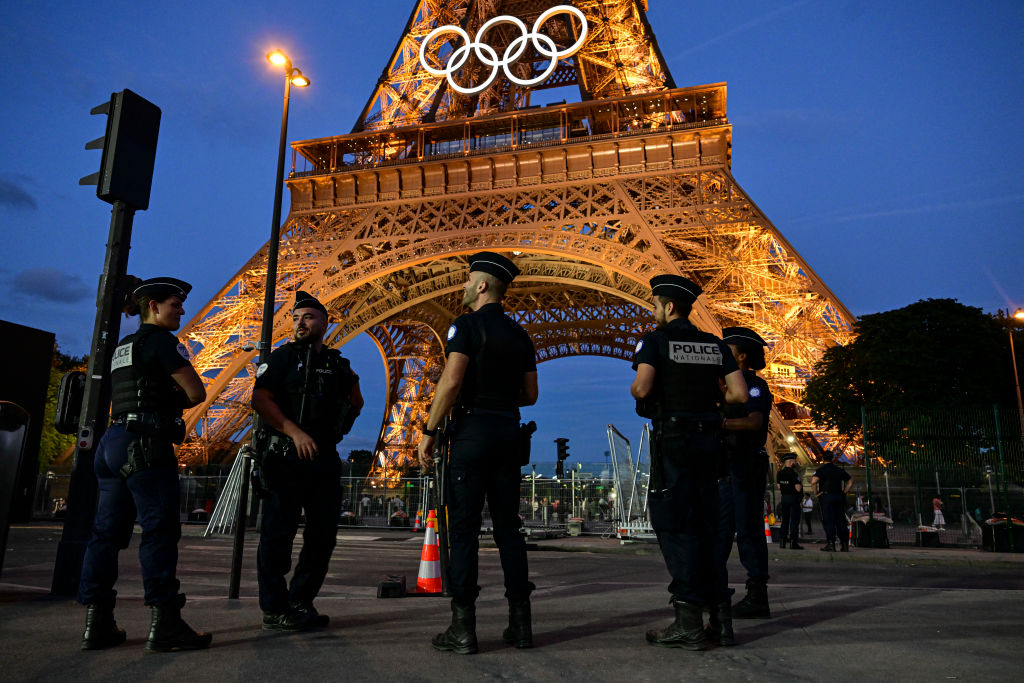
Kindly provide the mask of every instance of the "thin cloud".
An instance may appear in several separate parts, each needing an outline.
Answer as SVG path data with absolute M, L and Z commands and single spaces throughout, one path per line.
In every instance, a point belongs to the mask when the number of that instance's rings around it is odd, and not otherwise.
M 1024 194 L 1016 194 L 1007 196 L 984 199 L 930 204 L 911 207 L 847 214 L 830 216 L 824 215 L 806 217 L 790 220 L 789 224 L 796 224 L 812 222 L 819 223 L 839 223 L 874 218 L 924 214 L 940 211 L 981 208 L 1019 202 L 1024 200 Z
M 751 29 L 767 22 L 774 18 L 780 14 L 787 12 L 808 4 L 811 0 L 803 0 L 791 4 L 777 8 L 759 17 L 755 18 L 717 36 L 711 38 L 699 44 L 695 45 L 676 55 L 669 61 L 673 61 L 731 37 L 737 34 Z
M 13 286 L 15 292 L 29 296 L 60 303 L 72 303 L 80 301 L 89 297 L 91 293 L 79 275 L 69 275 L 62 271 L 51 268 L 24 269 L 13 277 Z
M 25 209 L 34 210 L 38 209 L 38 203 L 34 197 L 20 184 L 10 179 L 4 178 L 0 178 L 0 204 L 6 205 L 18 209 Z

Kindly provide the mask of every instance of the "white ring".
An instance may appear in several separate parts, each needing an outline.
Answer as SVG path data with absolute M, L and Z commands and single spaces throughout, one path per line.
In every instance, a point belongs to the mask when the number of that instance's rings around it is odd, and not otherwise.
M 493 83 L 500 68 L 511 82 L 526 87 L 539 84 L 548 78 L 555 70 L 559 59 L 573 55 L 582 47 L 588 34 L 588 26 L 584 13 L 571 5 L 558 5 L 541 13 L 530 31 L 520 19 L 510 15 L 502 15 L 489 19 L 479 29 L 475 38 L 471 40 L 467 32 L 457 25 L 447 25 L 434 28 L 422 41 L 419 53 L 419 60 L 424 69 L 433 76 L 444 76 L 452 89 L 464 95 L 471 95 L 482 91 Z M 544 23 L 554 16 L 563 13 L 573 14 L 581 23 L 580 36 L 574 44 L 565 50 L 559 52 L 553 39 L 539 31 Z M 427 62 L 425 53 L 428 43 L 442 33 L 455 33 L 464 40 L 465 44 L 453 50 L 444 69 L 436 69 Z M 518 60 L 527 49 L 527 42 L 531 42 L 538 53 L 549 59 L 549 64 L 540 75 L 530 79 L 520 79 L 511 72 L 510 66 Z M 461 86 L 454 81 L 454 74 L 465 65 L 469 58 L 471 50 L 483 64 L 491 67 L 491 75 L 472 89 Z M 512 40 L 499 61 L 497 52 L 482 39 L 490 29 L 500 24 L 514 24 L 523 34 Z

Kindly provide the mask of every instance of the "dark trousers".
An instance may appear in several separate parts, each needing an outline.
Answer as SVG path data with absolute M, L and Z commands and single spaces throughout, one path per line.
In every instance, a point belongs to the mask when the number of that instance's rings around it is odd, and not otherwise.
M 767 544 L 763 528 L 763 506 L 764 476 L 752 477 L 734 474 L 719 480 L 719 513 L 716 553 L 718 564 L 716 571 L 718 594 L 729 594 L 727 573 L 724 568 L 730 555 L 734 536 L 740 561 L 747 573 L 747 580 L 765 582 L 769 578 Z
M 264 500 L 257 560 L 260 608 L 265 612 L 283 612 L 290 604 L 311 604 L 322 586 L 336 541 L 341 495 L 338 466 L 333 463 L 289 459 L 275 470 L 276 478 Z M 291 567 L 292 549 L 302 510 L 306 512 L 302 547 L 289 588 L 284 578 Z M 326 450 L 336 459 L 332 446 Z M 325 446 L 317 445 L 323 455 Z
M 777 509 L 781 517 L 781 536 L 783 541 L 788 541 L 797 542 L 800 534 L 801 496 L 797 494 L 783 494 Z
M 521 475 L 517 449 L 518 421 L 512 418 L 490 415 L 470 415 L 463 418 L 456 427 L 451 449 L 448 500 L 450 560 L 448 567 L 448 583 L 453 599 L 461 604 L 473 604 L 479 595 L 478 574 L 479 537 L 484 501 L 488 504 L 493 526 L 493 534 L 504 575 L 505 597 L 515 600 L 528 597 L 533 588 L 528 579 L 528 565 L 524 539 L 520 531 L 521 521 L 518 514 Z
M 179 513 L 179 487 L 177 467 L 172 464 L 136 471 L 126 481 L 121 478 L 119 470 L 127 462 L 129 445 L 139 437 L 126 431 L 124 426 L 115 424 L 109 427 L 100 442 L 95 455 L 94 468 L 99 484 L 99 495 L 92 534 L 85 553 L 77 598 L 83 604 L 103 604 L 112 602 L 117 594 L 113 587 L 118 577 L 118 554 L 121 549 L 127 548 L 137 519 L 142 529 L 139 551 L 146 605 L 160 605 L 173 601 L 177 595 L 180 585 L 176 577 L 177 546 L 181 533 Z M 162 461 L 175 463 L 172 443 L 153 439 L 153 449 L 161 451 Z
M 826 493 L 821 496 L 821 506 L 824 530 L 826 535 L 827 543 L 834 544 L 837 540 L 844 545 L 848 544 L 849 534 L 845 512 L 845 495 L 841 493 Z
M 652 484 L 648 499 L 651 521 L 670 576 L 669 592 L 678 600 L 701 606 L 728 600 L 727 578 L 719 561 L 717 536 L 719 515 L 718 482 L 714 475 L 718 465 L 713 461 L 720 456 L 717 433 L 660 433 L 656 431 L 652 467 Z
M 811 520 L 813 508 L 810 510 L 805 510 L 801 508 L 802 513 L 802 517 L 805 523 L 806 528 L 806 532 L 808 535 L 812 533 L 812 529 Z

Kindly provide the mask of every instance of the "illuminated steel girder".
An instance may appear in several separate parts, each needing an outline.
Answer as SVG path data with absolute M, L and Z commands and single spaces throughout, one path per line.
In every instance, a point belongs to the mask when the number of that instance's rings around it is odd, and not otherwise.
M 530 91 L 577 84 L 582 100 L 611 98 L 670 89 L 676 87 L 646 17 L 647 0 L 459 0 L 418 0 L 391 56 L 352 132 L 380 130 L 510 111 L 530 105 Z M 419 62 L 420 43 L 434 28 L 447 25 L 462 26 L 472 38 L 483 22 L 502 14 L 517 16 L 530 27 L 541 13 L 552 6 L 570 4 L 584 13 L 589 29 L 586 43 L 573 57 L 560 64 L 544 82 L 528 89 L 501 79 L 473 98 L 451 91 L 444 78 L 431 75 Z M 574 43 L 579 29 L 557 15 L 543 27 L 560 49 Z M 439 39 L 428 45 L 426 60 L 439 69 L 455 45 Z M 504 26 L 487 34 L 487 41 L 500 56 L 517 34 Z M 461 72 L 460 80 L 472 81 L 490 69 L 472 59 Z M 525 57 L 517 64 L 519 78 L 531 78 L 538 73 L 539 55 L 534 61 Z
M 507 293 L 506 309 L 532 335 L 540 362 L 573 355 L 596 355 L 626 360 L 651 323 L 649 277 L 661 273 L 680 273 L 700 283 L 706 292 L 695 307 L 693 321 L 711 332 L 730 325 L 749 326 L 769 341 L 767 379 L 788 414 L 772 411 L 773 449 L 787 448 L 785 437 L 814 430 L 801 406 L 803 384 L 826 348 L 851 340 L 853 317 L 731 176 L 732 130 L 727 118 L 725 84 L 675 89 L 659 56 L 640 3 L 611 0 L 572 3 L 585 12 L 591 27 L 587 45 L 574 56 L 574 74 L 592 99 L 551 107 L 503 112 L 462 109 L 457 121 L 451 100 L 417 68 L 418 42 L 436 25 L 466 21 L 475 26 L 496 13 L 515 14 L 528 23 L 552 2 L 420 1 L 361 121 L 349 135 L 292 143 L 297 163 L 287 180 L 292 205 L 281 236 L 274 338 L 279 343 L 291 332 L 286 303 L 300 287 L 324 301 L 334 321 L 325 341 L 337 348 L 364 332 L 374 339 L 386 366 L 387 403 L 376 449 L 378 475 L 391 475 L 410 462 L 443 361 L 443 333 L 460 311 L 467 255 L 485 248 L 514 255 L 522 272 Z M 207 401 L 186 413 L 190 436 L 178 456 L 191 463 L 225 459 L 249 428 L 254 349 L 259 333 L 267 250 L 264 245 L 181 332 L 207 388 Z M 553 40 L 572 42 L 552 26 Z M 612 49 L 624 51 L 608 66 Z M 427 117 L 431 101 L 444 101 Z

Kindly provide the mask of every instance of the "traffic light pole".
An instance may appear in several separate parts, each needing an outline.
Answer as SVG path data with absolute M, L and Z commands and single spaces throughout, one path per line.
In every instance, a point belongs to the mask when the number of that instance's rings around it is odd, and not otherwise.
M 113 204 L 105 261 L 97 298 L 97 309 L 77 441 L 68 493 L 68 506 L 53 573 L 51 592 L 56 595 L 74 596 L 77 592 L 85 550 L 90 536 L 98 496 L 97 483 L 93 468 L 95 450 L 107 426 L 111 396 L 111 384 L 108 369 L 119 337 L 121 305 L 124 299 L 123 287 L 127 268 L 135 209 L 123 201 L 117 199 Z

